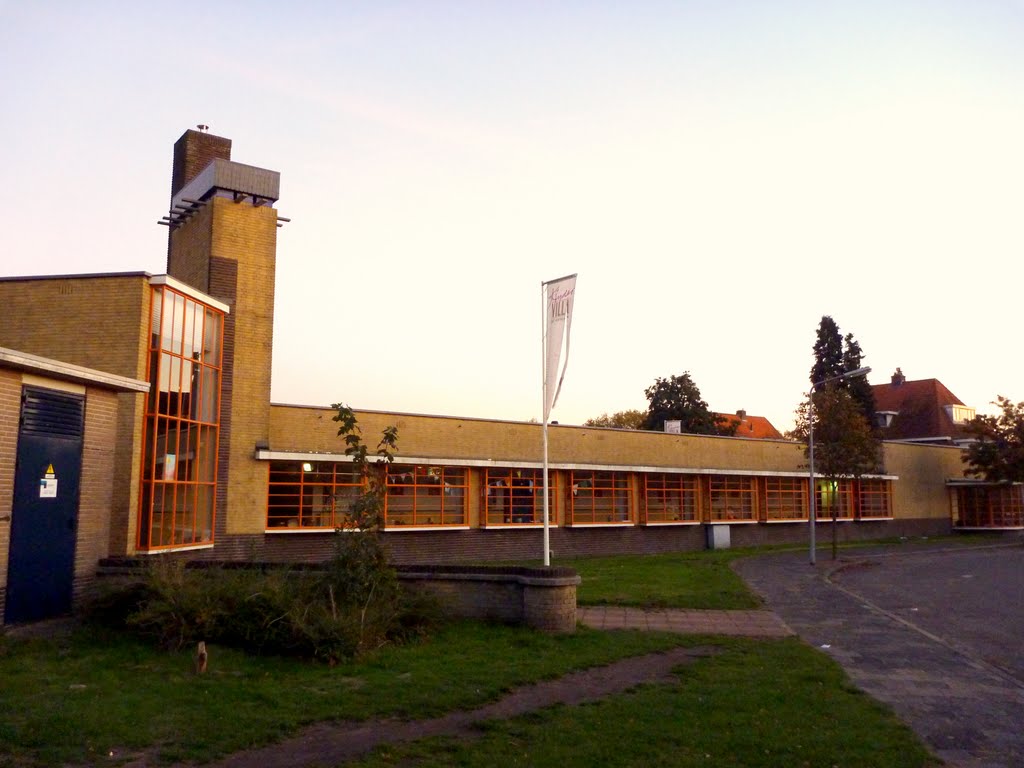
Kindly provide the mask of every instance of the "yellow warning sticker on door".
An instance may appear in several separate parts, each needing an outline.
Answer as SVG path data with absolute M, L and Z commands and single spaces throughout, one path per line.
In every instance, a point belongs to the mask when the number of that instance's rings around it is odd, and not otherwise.
M 54 469 L 52 463 L 49 463 L 45 475 L 47 477 L 55 477 L 55 474 Z

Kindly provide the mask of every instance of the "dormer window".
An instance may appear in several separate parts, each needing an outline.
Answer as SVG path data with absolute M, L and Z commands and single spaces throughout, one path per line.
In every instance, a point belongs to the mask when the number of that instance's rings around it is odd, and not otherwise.
M 950 419 L 956 424 L 963 424 L 975 418 L 976 414 L 976 409 L 962 405 L 947 405 L 943 407 Z
M 892 423 L 894 418 L 898 415 L 898 411 L 877 411 L 875 414 L 876 425 L 881 428 L 888 428 Z

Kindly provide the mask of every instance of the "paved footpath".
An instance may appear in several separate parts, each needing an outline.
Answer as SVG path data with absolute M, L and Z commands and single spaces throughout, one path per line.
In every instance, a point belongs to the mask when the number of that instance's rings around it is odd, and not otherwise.
M 1024 767 L 1024 548 L 1019 546 L 915 551 L 907 547 L 875 551 L 847 550 L 837 564 L 820 553 L 818 566 L 809 565 L 806 553 L 785 553 L 736 561 L 735 569 L 804 641 L 827 652 L 841 664 L 858 687 L 889 706 L 949 765 L 969 768 Z
M 783 637 L 792 635 L 793 631 L 773 612 L 764 610 L 720 610 L 646 609 L 616 606 L 580 606 L 577 610 L 578 622 L 595 629 L 636 629 L 654 631 L 664 631 L 688 634 L 728 635 L 756 637 Z

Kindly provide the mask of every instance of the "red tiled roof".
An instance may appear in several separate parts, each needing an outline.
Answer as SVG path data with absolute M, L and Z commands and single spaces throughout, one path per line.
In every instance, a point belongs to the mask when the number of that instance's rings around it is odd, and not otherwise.
M 963 426 L 954 423 L 945 409 L 948 405 L 965 405 L 936 378 L 894 383 L 872 385 L 876 412 L 893 411 L 898 412 L 889 427 L 881 429 L 884 439 L 904 439 L 949 437 L 954 438 L 966 436 Z
M 741 417 L 735 414 L 714 413 L 718 419 L 728 424 L 737 424 L 736 437 L 743 437 L 759 439 L 782 439 L 782 435 L 765 417 L 745 415 Z

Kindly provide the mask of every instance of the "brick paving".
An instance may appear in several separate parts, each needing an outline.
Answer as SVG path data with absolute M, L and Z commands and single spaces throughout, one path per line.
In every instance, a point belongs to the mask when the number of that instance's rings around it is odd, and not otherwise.
M 750 557 L 734 563 L 737 571 L 805 642 L 829 654 L 842 665 L 858 688 L 890 706 L 947 765 L 959 768 L 1020 768 L 1024 763 L 1024 631 L 1024 548 L 1017 546 L 924 551 L 895 547 L 874 551 L 850 551 L 838 564 L 826 559 L 813 568 L 802 553 Z
M 635 629 L 693 634 L 724 635 L 758 637 L 783 637 L 793 635 L 793 631 L 774 612 L 761 610 L 697 610 L 675 609 L 647 609 L 618 606 L 579 606 L 577 610 L 577 620 L 586 626 L 596 629 Z

